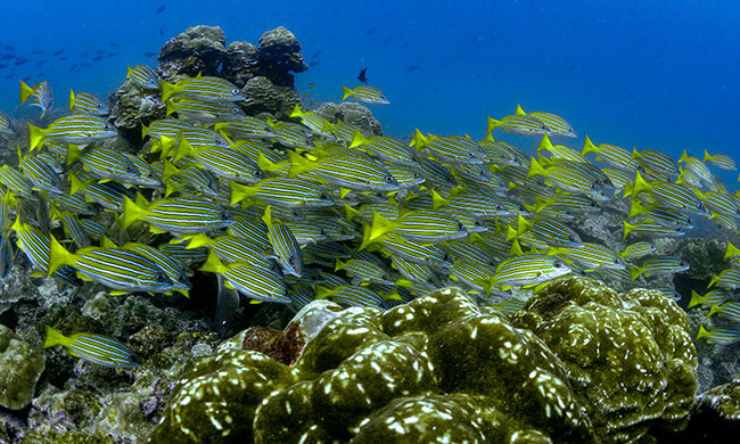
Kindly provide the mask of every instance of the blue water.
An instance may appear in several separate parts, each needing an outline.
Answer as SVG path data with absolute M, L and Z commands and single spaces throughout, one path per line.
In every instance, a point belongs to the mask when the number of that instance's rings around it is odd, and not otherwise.
M 163 41 L 194 24 L 221 25 L 229 40 L 257 41 L 262 32 L 282 24 L 294 32 L 302 43 L 306 59 L 315 66 L 297 77 L 302 92 L 315 83 L 311 95 L 323 100 L 338 100 L 342 84 L 353 85 L 360 66 L 367 65 L 370 83 L 383 89 L 393 104 L 375 109 L 389 134 L 406 136 L 416 127 L 431 133 L 482 135 L 487 114 L 499 117 L 511 112 L 519 102 L 527 109 L 558 112 L 571 122 L 580 135 L 587 132 L 595 141 L 662 149 L 677 155 L 684 147 L 698 153 L 704 148 L 738 155 L 737 136 L 740 96 L 740 3 L 717 0 L 601 0 L 556 2 L 529 0 L 483 1 L 386 1 L 256 2 L 221 0 L 214 6 L 195 0 L 164 1 L 6 0 L 0 8 L 0 43 L 14 46 L 16 55 L 30 60 L 17 68 L 3 56 L 12 66 L 0 69 L 0 109 L 12 113 L 16 108 L 18 78 L 49 79 L 61 106 L 70 87 L 106 95 L 122 81 L 127 65 L 157 62 L 146 52 L 157 52 Z M 66 61 L 48 54 L 63 48 Z M 166 8 L 161 14 L 154 13 L 163 4 Z

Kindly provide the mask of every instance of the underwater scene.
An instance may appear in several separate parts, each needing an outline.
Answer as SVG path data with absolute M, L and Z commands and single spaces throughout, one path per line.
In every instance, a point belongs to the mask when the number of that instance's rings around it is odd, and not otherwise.
M 113 2 L 28 0 L 0 6 L 0 444 L 453 443 L 558 444 L 739 443 L 740 439 L 740 205 L 737 130 L 740 126 L 740 6 L 726 1 L 585 1 L 271 2 L 168 0 Z

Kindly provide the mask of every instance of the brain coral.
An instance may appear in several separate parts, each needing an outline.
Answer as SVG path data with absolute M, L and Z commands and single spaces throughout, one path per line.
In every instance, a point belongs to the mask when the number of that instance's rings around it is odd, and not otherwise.
M 459 289 L 446 289 L 384 312 L 365 308 L 351 308 L 332 321 L 309 343 L 299 359 L 291 368 L 253 351 L 229 350 L 203 360 L 183 377 L 162 421 L 149 441 L 164 442 L 345 442 L 364 443 L 439 442 L 578 443 L 631 442 L 645 436 L 653 425 L 679 427 L 684 421 L 696 386 L 694 349 L 688 336 L 685 316 L 676 305 L 656 292 L 640 290 L 621 295 L 597 283 L 576 278 L 546 286 L 512 322 L 495 310 L 480 308 Z

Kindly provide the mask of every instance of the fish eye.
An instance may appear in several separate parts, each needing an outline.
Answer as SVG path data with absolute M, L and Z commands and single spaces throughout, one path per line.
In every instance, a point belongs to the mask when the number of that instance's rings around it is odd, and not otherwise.
M 231 92 L 232 94 L 233 95 L 239 95 L 240 92 L 239 89 L 235 88 L 234 89 L 233 88 Z
M 386 175 L 385 178 L 385 182 L 390 184 L 395 183 L 395 180 L 392 175 Z
M 554 267 L 557 268 L 561 268 L 565 265 L 560 261 L 555 261 L 554 263 Z
M 498 210 L 502 210 L 503 208 L 504 207 L 500 204 L 496 204 L 495 209 Z
M 458 222 L 458 231 L 464 231 L 465 229 L 465 227 L 463 223 L 462 222 Z

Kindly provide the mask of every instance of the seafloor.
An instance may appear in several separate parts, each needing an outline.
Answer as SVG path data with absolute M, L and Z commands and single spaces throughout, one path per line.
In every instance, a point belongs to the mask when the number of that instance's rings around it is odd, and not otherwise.
M 60 289 L 52 280 L 34 278 L 21 256 L 0 287 L 0 443 L 189 443 L 304 442 L 407 443 L 427 442 L 556 443 L 731 443 L 740 440 L 740 346 L 717 347 L 693 340 L 698 326 L 706 322 L 705 311 L 686 311 L 686 306 L 650 289 L 621 290 L 617 284 L 575 276 L 540 287 L 523 309 L 509 314 L 479 305 L 463 291 L 452 287 L 386 310 L 355 307 L 345 309 L 327 300 L 313 301 L 296 315 L 283 305 L 264 304 L 242 307 L 225 332 L 212 327 L 214 290 L 211 282 L 194 282 L 190 300 L 141 295 L 111 296 L 99 286 Z M 250 99 L 244 110 L 251 114 L 266 112 L 285 118 L 301 99 L 290 74 L 306 70 L 298 40 L 283 27 L 265 33 L 258 44 L 226 41 L 219 27 L 197 26 L 168 41 L 161 50 L 159 72 L 164 77 L 217 73 L 239 86 Z M 92 331 L 123 339 L 142 362 L 138 368 L 126 370 L 101 367 L 71 357 L 61 348 L 41 349 L 46 325 L 68 332 Z M 666 241 L 661 248 L 692 263 L 691 271 L 672 282 L 683 296 L 695 289 L 703 291 L 710 276 L 724 269 L 724 241 L 699 238 Z M 136 144 L 143 124 L 165 116 L 165 108 L 157 94 L 146 94 L 125 82 L 111 98 L 111 116 L 117 128 Z M 319 108 L 324 115 L 379 133 L 381 125 L 362 104 L 326 104 Z M 582 222 L 580 230 L 596 240 L 612 238 L 615 222 L 605 215 Z

